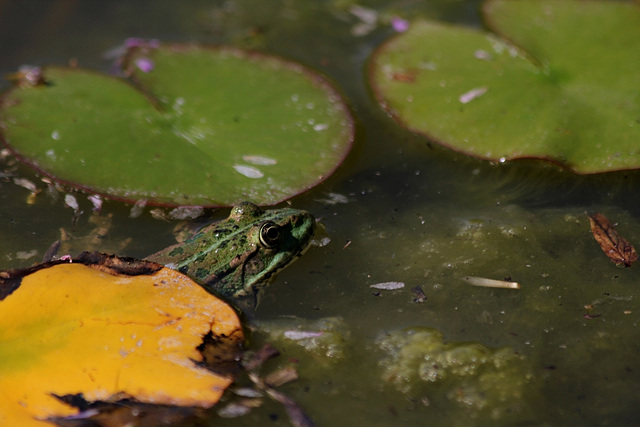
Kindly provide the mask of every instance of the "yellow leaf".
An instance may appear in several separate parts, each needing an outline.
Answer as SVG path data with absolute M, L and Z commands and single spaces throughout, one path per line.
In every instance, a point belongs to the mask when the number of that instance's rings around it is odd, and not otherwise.
M 225 303 L 207 292 L 186 276 L 167 268 L 158 269 L 154 274 L 129 276 L 74 263 L 53 265 L 23 276 L 19 287 L 0 302 L 0 425 L 38 426 L 51 424 L 41 421 L 49 417 L 74 415 L 77 411 L 54 397 L 81 393 L 87 401 L 106 400 L 121 392 L 141 402 L 187 406 L 209 407 L 216 403 L 233 378 L 214 374 L 196 363 L 203 358 L 197 348 L 210 331 L 216 336 L 232 337 L 236 344 L 244 340 L 241 325 L 235 312 Z

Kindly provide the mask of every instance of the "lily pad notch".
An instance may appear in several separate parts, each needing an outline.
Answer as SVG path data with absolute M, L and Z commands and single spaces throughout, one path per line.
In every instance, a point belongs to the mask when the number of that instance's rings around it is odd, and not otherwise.
M 353 119 L 345 100 L 326 78 L 300 64 L 274 56 L 227 47 L 208 47 L 195 45 L 139 43 L 129 48 L 119 63 L 127 80 L 79 68 L 51 66 L 38 71 L 41 75 L 27 84 L 16 84 L 0 96 L 0 139 L 19 159 L 59 182 L 111 198 L 132 202 L 143 200 L 152 205 L 230 206 L 248 199 L 260 205 L 274 205 L 316 185 L 332 174 L 349 153 L 354 137 Z
M 413 21 L 408 31 L 395 36 L 377 49 L 369 62 L 369 82 L 376 99 L 388 113 L 402 125 L 443 145 L 471 156 L 497 161 L 525 158 L 549 160 L 577 173 L 587 174 L 640 168 L 640 72 L 640 8 L 638 4 L 587 0 L 489 0 L 484 3 L 482 12 L 490 32 L 462 26 L 430 21 Z

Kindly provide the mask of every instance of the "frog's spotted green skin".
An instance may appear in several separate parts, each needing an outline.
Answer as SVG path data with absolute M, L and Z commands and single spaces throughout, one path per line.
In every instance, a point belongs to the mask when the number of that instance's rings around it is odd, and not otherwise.
M 147 259 L 167 266 L 186 274 L 210 290 L 230 299 L 245 311 L 251 311 L 257 304 L 261 293 L 268 283 L 268 279 L 276 272 L 295 260 L 308 246 L 313 236 L 315 228 L 315 220 L 310 214 L 304 211 L 288 208 L 264 211 L 255 205 L 245 202 L 233 208 L 227 219 L 211 225 L 199 231 L 196 235 L 182 243 L 171 246 L 148 257 Z

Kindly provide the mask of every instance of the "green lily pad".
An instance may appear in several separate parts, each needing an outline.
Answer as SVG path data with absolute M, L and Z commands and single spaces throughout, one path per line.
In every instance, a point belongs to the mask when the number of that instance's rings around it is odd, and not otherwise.
M 371 60 L 370 82 L 378 100 L 391 115 L 411 130 L 424 134 L 446 146 L 473 156 L 501 161 L 518 158 L 542 158 L 556 162 L 578 173 L 591 173 L 640 168 L 640 7 L 632 4 L 575 0 L 491 0 L 484 4 L 483 12 L 490 28 L 501 36 L 470 28 L 433 22 L 414 22 L 408 31 L 395 37 L 379 48 Z
M 262 205 L 272 205 L 291 197 L 321 182 L 337 168 L 350 149 L 353 137 L 352 118 L 343 100 L 327 80 L 298 64 L 275 57 L 228 48 L 210 48 L 181 45 L 168 45 L 156 48 L 144 45 L 131 48 L 121 64 L 133 82 L 77 68 L 51 67 L 42 70 L 43 84 L 17 84 L 1 98 L 0 125 L 3 140 L 19 158 L 57 180 L 110 197 L 129 201 L 146 200 L 149 204 L 221 206 L 249 200 Z

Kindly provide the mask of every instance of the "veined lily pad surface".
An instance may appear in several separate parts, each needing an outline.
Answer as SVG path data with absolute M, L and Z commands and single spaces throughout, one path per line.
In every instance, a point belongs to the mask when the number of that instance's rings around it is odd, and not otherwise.
M 214 373 L 198 363 L 204 358 L 198 349 L 206 335 L 224 338 L 221 343 L 231 353 L 237 352 L 244 337 L 238 316 L 230 306 L 207 292 L 185 275 L 153 263 L 89 254 L 71 263 L 52 262 L 27 269 L 0 272 L 0 366 L 0 424 L 8 426 L 48 426 L 46 419 L 76 415 L 79 410 L 62 402 L 59 398 L 70 395 L 80 395 L 89 402 L 131 397 L 139 402 L 207 408 L 216 403 L 233 379 L 231 375 Z
M 268 206 L 291 197 L 319 183 L 333 172 L 349 151 L 353 136 L 351 116 L 341 97 L 325 79 L 298 64 L 270 56 L 228 48 L 209 48 L 181 45 L 158 46 L 141 43 L 128 51 L 121 65 L 134 84 L 121 79 L 78 68 L 50 67 L 42 70 L 42 84 L 17 85 L 2 96 L 0 115 L 2 139 L 22 160 L 60 181 L 114 198 L 132 201 L 145 200 L 152 204 L 177 205 L 230 205 L 245 200 Z
M 371 62 L 371 84 L 380 103 L 402 124 L 445 145 L 473 156 L 496 160 L 520 158 L 541 158 L 551 160 L 579 173 L 595 173 L 640 167 L 640 119 L 640 9 L 637 4 L 570 0 L 491 0 L 484 4 L 484 17 L 492 33 L 466 27 L 426 21 L 414 22 L 408 31 L 395 37 L 378 49 Z

